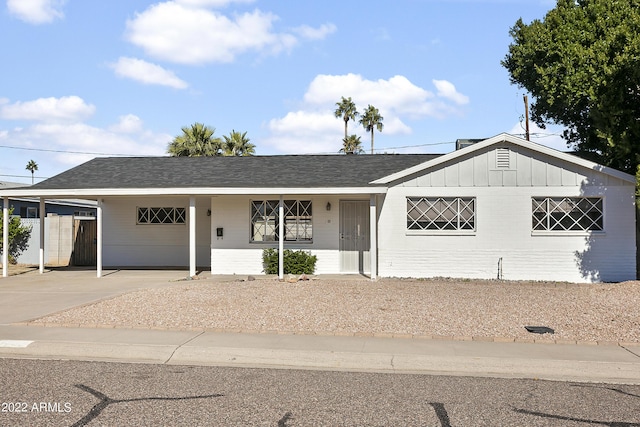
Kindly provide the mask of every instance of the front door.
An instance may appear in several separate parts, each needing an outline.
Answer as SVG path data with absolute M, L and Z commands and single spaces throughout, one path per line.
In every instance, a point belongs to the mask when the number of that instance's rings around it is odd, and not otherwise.
M 362 274 L 370 272 L 370 257 L 369 253 L 370 249 L 369 214 L 369 200 L 363 201 L 340 201 L 340 264 L 341 272 L 346 273 L 360 273 Z

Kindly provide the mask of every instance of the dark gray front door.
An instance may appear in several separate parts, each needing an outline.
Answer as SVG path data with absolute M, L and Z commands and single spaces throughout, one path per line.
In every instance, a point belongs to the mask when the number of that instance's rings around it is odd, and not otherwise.
M 365 201 L 340 201 L 340 264 L 341 272 L 346 273 L 370 273 L 370 259 L 369 202 Z

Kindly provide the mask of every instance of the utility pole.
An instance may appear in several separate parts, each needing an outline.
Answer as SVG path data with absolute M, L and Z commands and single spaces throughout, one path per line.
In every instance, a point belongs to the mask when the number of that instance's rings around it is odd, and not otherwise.
M 528 98 L 526 94 L 523 96 L 525 108 L 525 113 L 526 133 L 526 141 L 530 141 L 529 120 L 529 113 Z

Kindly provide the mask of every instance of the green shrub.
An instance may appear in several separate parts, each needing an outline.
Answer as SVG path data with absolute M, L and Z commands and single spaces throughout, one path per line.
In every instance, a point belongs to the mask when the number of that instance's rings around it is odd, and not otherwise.
M 316 256 L 302 250 L 296 251 L 285 249 L 283 265 L 285 274 L 313 274 L 315 270 L 315 265 L 317 260 Z M 263 255 L 262 255 L 265 274 L 278 274 L 278 267 L 279 257 L 278 250 L 271 248 L 263 250 Z
M 15 264 L 19 255 L 27 249 L 32 229 L 31 226 L 22 225 L 19 217 L 13 217 L 13 207 L 9 211 L 9 220 L 8 237 L 9 237 L 8 252 L 9 264 Z M 3 243 L 3 213 L 0 209 L 0 252 L 2 251 Z

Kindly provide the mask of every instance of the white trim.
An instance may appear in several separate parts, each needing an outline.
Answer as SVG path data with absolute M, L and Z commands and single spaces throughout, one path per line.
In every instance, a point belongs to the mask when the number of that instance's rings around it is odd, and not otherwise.
M 9 197 L 44 197 L 51 198 L 80 197 L 93 198 L 111 196 L 192 196 L 204 195 L 208 196 L 223 195 L 271 195 L 276 194 L 299 195 L 354 194 L 386 194 L 387 188 L 383 186 L 378 187 L 299 187 L 291 188 L 281 187 L 275 188 L 269 187 L 261 188 L 211 187 L 185 188 L 181 187 L 163 188 L 113 188 L 73 189 L 48 189 L 36 190 L 32 189 L 12 190 L 8 189 L 0 191 L 0 196 Z
M 535 143 L 504 133 L 471 145 L 417 165 L 370 182 L 371 185 L 381 185 L 388 184 L 394 181 L 405 178 L 413 174 L 422 172 L 428 169 L 445 163 L 460 157 L 496 144 L 507 142 L 543 154 L 609 175 L 613 176 L 627 182 L 635 184 L 636 181 L 635 176 L 583 159 L 574 155 L 566 153 Z

